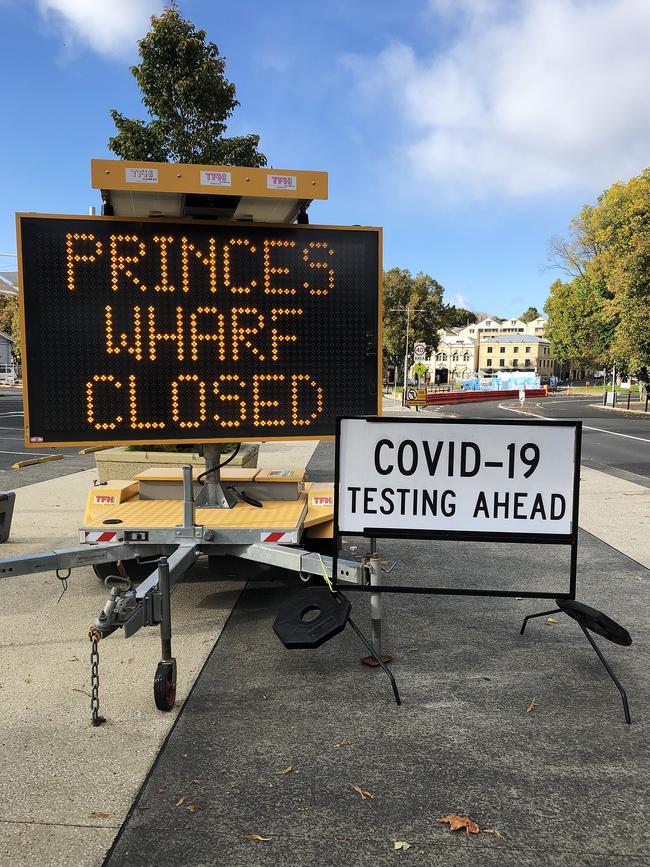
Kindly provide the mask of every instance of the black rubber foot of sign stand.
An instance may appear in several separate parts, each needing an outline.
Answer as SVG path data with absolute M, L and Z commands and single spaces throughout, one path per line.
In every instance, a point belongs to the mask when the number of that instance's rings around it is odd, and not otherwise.
M 623 646 L 631 646 L 632 639 L 627 630 L 600 611 L 571 599 L 556 599 L 556 603 L 559 607 L 550 611 L 546 611 L 524 617 L 520 631 L 520 635 L 524 633 L 528 620 L 534 618 L 561 612 L 565 613 L 577 622 L 620 694 L 623 706 L 625 722 L 631 725 L 631 717 L 626 692 L 598 646 L 588 630 L 593 631 L 612 642 Z
M 384 663 L 389 663 L 393 661 L 392 655 L 384 654 L 379 657 L 371 656 L 365 656 L 360 658 L 361 664 L 374 669 L 380 667 L 380 662 L 377 660 L 380 659 Z

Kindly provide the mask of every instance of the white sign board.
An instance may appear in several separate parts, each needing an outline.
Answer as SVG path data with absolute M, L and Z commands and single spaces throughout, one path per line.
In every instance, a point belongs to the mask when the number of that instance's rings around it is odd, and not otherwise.
M 389 536 L 392 532 L 428 533 L 545 534 L 569 536 L 574 528 L 574 503 L 577 499 L 577 477 L 575 469 L 580 422 L 547 422 L 470 420 L 466 422 L 435 419 L 414 420 L 342 418 L 338 443 L 337 532 L 362 535 L 369 527 Z
M 200 184 L 209 186 L 230 187 L 232 184 L 232 176 L 231 172 L 223 171 L 216 171 L 200 170 Z
M 155 168 L 135 168 L 131 167 L 125 169 L 125 181 L 129 183 L 156 184 L 158 183 L 158 170 Z
M 414 345 L 414 359 L 416 361 L 425 359 L 426 355 L 426 344 L 422 342 L 416 342 Z

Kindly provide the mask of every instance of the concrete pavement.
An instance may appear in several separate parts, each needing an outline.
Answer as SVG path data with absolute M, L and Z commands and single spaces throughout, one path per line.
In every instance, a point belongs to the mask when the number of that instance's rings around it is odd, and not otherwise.
M 444 599 L 432 606 L 387 600 L 387 632 L 406 702 L 396 718 L 384 676 L 361 672 L 353 662 L 360 652 L 349 634 L 314 654 L 288 654 L 271 634 L 270 623 L 284 591 L 279 583 L 247 590 L 213 655 L 213 674 L 199 681 L 200 690 L 154 766 L 162 745 L 242 590 L 242 580 L 213 580 L 200 569 L 174 592 L 175 654 L 179 661 L 178 705 L 170 715 L 153 709 L 151 683 L 160 648 L 156 631 L 143 631 L 127 643 L 118 636 L 101 643 L 102 709 L 110 722 L 95 730 L 88 725 L 88 643 L 84 628 L 105 600 L 105 590 L 90 570 L 76 570 L 59 604 L 60 584 L 52 574 L 0 580 L 0 826 L 0 863 L 98 865 L 146 781 L 109 864 L 245 864 L 382 864 L 404 856 L 419 864 L 647 864 L 648 841 L 643 816 L 648 765 L 647 742 L 647 571 L 583 534 L 578 597 L 604 608 L 630 629 L 636 641 L 631 649 L 604 647 L 629 691 L 635 726 L 624 727 L 617 694 L 574 624 L 564 618 L 556 627 L 537 622 L 523 644 L 514 644 L 519 617 L 537 609 L 535 602 L 480 601 L 480 618 L 466 600 Z M 11 540 L 0 549 L 2 555 L 74 544 L 92 471 L 35 484 L 18 490 Z M 650 564 L 646 534 L 650 489 L 584 468 L 580 523 L 587 531 L 645 566 Z M 481 833 L 480 843 L 450 834 L 435 823 L 441 810 L 470 813 L 507 834 L 511 848 Z M 268 444 L 266 462 L 276 464 L 298 448 L 297 464 L 307 460 L 316 443 Z M 416 564 L 423 575 L 449 558 L 439 546 L 426 546 Z M 465 570 L 479 550 L 465 546 L 455 568 Z M 359 802 L 350 784 L 365 786 L 380 797 Z M 243 834 L 268 832 L 282 845 L 246 840 Z M 413 851 L 395 853 L 392 840 L 413 838 Z M 396 553 L 405 569 L 412 556 L 402 544 Z M 367 625 L 363 599 L 355 602 L 360 624 Z M 349 754 L 335 743 L 345 736 L 356 746 Z M 517 568 L 511 556 L 502 561 L 503 573 Z M 538 709 L 525 713 L 533 697 Z M 186 812 L 195 799 L 200 810 Z

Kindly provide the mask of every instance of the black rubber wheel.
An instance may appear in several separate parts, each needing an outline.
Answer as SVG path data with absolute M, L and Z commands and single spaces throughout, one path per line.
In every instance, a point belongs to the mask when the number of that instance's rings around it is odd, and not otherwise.
M 156 707 L 160 710 L 166 712 L 171 711 L 174 705 L 176 696 L 176 679 L 175 662 L 159 662 L 156 671 L 154 679 L 154 698 Z
M 102 563 L 93 565 L 93 569 L 98 578 L 103 582 L 108 576 L 125 574 L 134 584 L 139 584 L 149 576 L 156 568 L 156 561 L 141 562 L 134 558 L 121 561 L 121 570 L 117 562 Z

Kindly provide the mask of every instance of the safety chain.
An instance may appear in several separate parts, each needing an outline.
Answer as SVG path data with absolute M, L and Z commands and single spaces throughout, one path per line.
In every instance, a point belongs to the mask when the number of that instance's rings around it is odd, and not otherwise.
M 99 688 L 100 684 L 99 671 L 99 660 L 98 643 L 102 636 L 98 630 L 91 626 L 88 628 L 88 636 L 91 642 L 91 725 L 98 726 L 105 722 L 105 718 L 99 715 Z
M 62 590 L 60 595 L 57 601 L 57 605 L 60 602 L 62 597 L 68 588 L 68 580 L 71 574 L 71 569 L 67 569 L 67 574 L 62 574 L 61 570 L 57 569 L 56 574 L 57 579 L 61 582 Z

